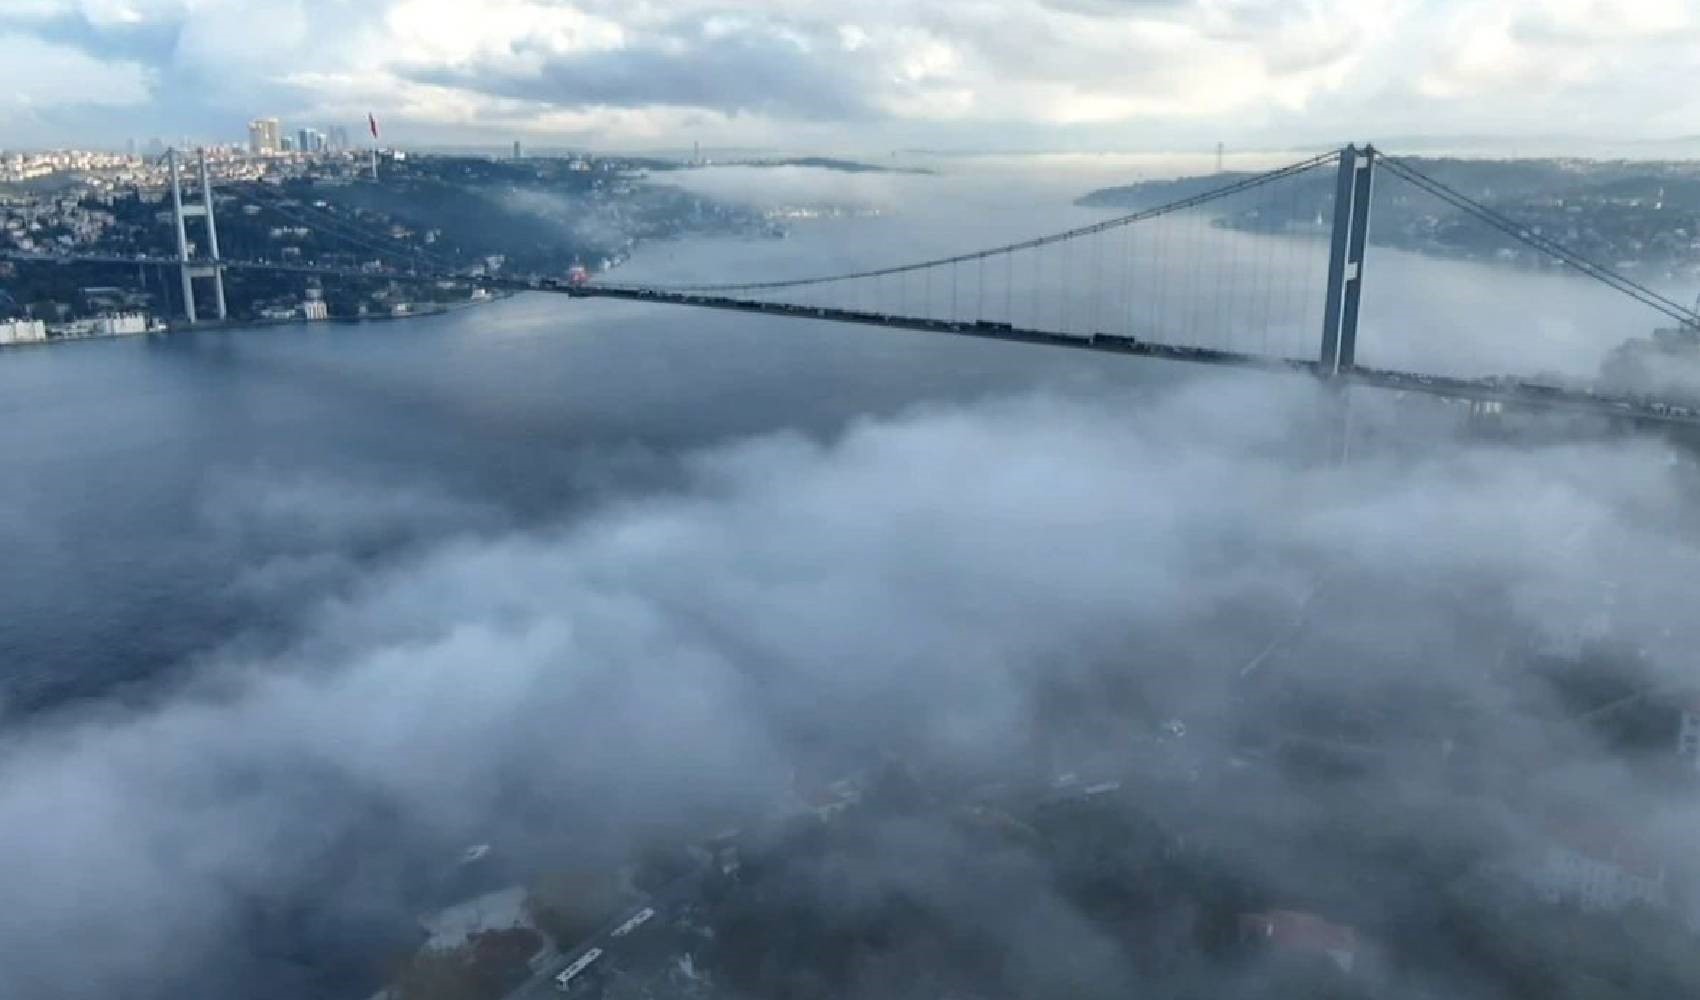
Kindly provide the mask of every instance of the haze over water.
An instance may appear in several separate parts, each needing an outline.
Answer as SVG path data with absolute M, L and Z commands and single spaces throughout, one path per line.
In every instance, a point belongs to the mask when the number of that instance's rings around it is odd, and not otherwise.
M 556 552 L 600 582 L 651 556 L 666 565 L 678 536 L 713 522 L 680 559 L 705 572 L 712 607 L 686 619 L 709 635 L 756 584 L 736 576 L 751 563 L 799 606 L 771 610 L 778 620 L 820 605 L 861 606 L 832 587 L 832 570 L 791 566 L 780 542 L 814 537 L 892 501 L 891 522 L 964 510 L 972 537 L 957 550 L 923 529 L 904 543 L 947 567 L 1009 557 L 1004 569 L 1044 562 L 1049 536 L 1061 536 L 1070 567 L 1022 598 L 1052 623 L 1089 624 L 1114 600 L 1151 600 L 1153 621 L 1185 613 L 1162 581 L 1097 588 L 1136 561 L 1184 567 L 1193 556 L 1177 497 L 1209 498 L 1228 522 L 1257 524 L 1256 496 L 1277 473 L 1237 478 L 1259 448 L 1274 447 L 1304 383 L 1087 354 L 869 328 L 529 295 L 440 317 L 364 325 L 289 326 L 71 345 L 0 353 L 0 548 L 0 707 L 16 733 L 58 713 L 103 715 L 114 700 L 174 706 L 179 681 L 227 695 L 279 665 L 324 679 L 347 718 L 288 693 L 280 732 L 311 732 L 311 746 L 359 745 L 359 776 L 424 814 L 432 848 L 481 829 L 499 810 L 482 792 L 516 776 L 505 756 L 485 770 L 480 746 L 530 694 L 505 664 L 565 635 L 594 649 L 601 629 L 649 637 L 646 614 L 620 605 L 631 580 L 584 600 L 609 616 L 480 645 L 511 611 L 535 552 Z M 815 170 L 709 169 L 679 179 L 705 192 L 783 205 L 830 202 L 880 213 L 795 222 L 788 240 L 710 240 L 642 246 L 616 280 L 699 281 L 826 273 L 951 253 L 1091 222 L 1108 214 L 1070 204 L 1088 189 L 1129 180 L 1126 162 L 1047 158 L 937 161 L 940 175 L 841 174 Z M 1371 251 L 1360 361 L 1440 370 L 1592 373 L 1606 349 L 1655 325 L 1655 318 L 1578 279 L 1375 250 Z M 201 950 L 152 983 L 212 982 L 280 960 L 227 940 L 212 918 L 174 913 L 160 933 L 187 927 Z M 299 996 L 361 968 L 369 925 L 343 912 L 302 934 L 331 957 L 251 995 Z M 587 734 L 552 774 L 590 801 L 651 819 L 606 773 Z M 1000 692 L 952 674 L 959 717 L 938 738 L 971 746 L 1005 720 Z M 210 884 L 229 876 L 221 852 L 254 817 L 220 815 L 214 830 L 172 829 Z M 122 761 L 125 749 L 200 745 L 247 746 L 166 713 L 167 724 L 90 752 Z M 96 848 L 75 863 L 145 902 L 158 887 L 127 882 L 154 847 Z M 998 635 L 997 602 L 1019 584 L 989 577 L 962 603 L 975 626 L 926 638 L 942 650 L 966 635 Z M 470 698 L 465 731 L 446 721 L 440 757 L 397 765 L 420 717 Z M 703 707 L 664 701 L 649 743 L 712 729 L 718 694 Z M 227 727 L 261 732 L 251 769 L 207 780 L 267 787 L 268 708 Z M 291 830 L 318 792 L 252 804 L 264 829 Z M 1102 550 L 1092 514 L 1120 510 L 1146 546 Z M 772 756 L 719 733 L 710 743 L 758 785 Z M 1120 446 L 1145 421 L 1197 437 L 1198 448 L 1168 457 L 1158 440 Z M 744 650 L 757 661 L 792 648 L 764 611 Z M 0 817 L 55 802 L 22 782 L 0 790 Z M 1286 316 L 1295 356 L 1314 341 L 1313 300 Z M 522 733 L 544 732 L 572 705 L 548 701 L 550 714 L 519 719 Z M 870 577 L 895 592 L 914 582 L 895 559 Z M 398 697 L 393 734 L 389 700 L 416 672 L 431 678 L 426 695 Z M 49 823 L 35 842 L 20 832 L 13 857 L 37 858 L 55 834 Z M 146 968 L 147 938 L 102 968 Z M 854 646 L 865 620 L 828 633 L 835 655 Z M 690 575 L 655 587 L 662 607 L 696 585 Z M 631 663 L 667 662 L 666 649 L 633 641 Z M 1203 165 L 1152 161 L 1133 165 L 1150 177 Z M 902 689 L 900 659 L 867 668 Z M 857 563 L 855 533 L 826 562 Z M 1128 453 L 1168 465 L 1112 469 Z M 80 913 L 44 916 L 46 928 L 75 925 Z M 1214 286 L 1204 279 L 1189 293 L 1202 309 Z M 201 903 L 198 883 L 166 894 Z M 662 768 L 661 788 L 691 784 Z M 1005 463 L 1033 475 L 1002 481 Z M 898 600 L 878 614 L 903 619 Z
M 559 516 L 595 494 L 665 484 L 680 453 L 728 438 L 791 429 L 830 435 L 859 416 L 1049 387 L 1088 395 L 1204 376 L 1186 368 L 853 327 L 527 296 L 442 317 L 358 326 L 284 327 L 8 352 L 0 369 L 0 408 L 12 471 L 0 493 L 6 535 L 16 549 L 1 596 L 17 611 L 0 624 L 4 696 L 17 709 L 136 679 L 249 632 L 285 624 L 276 593 L 246 594 L 252 558 L 296 560 L 288 596 L 311 599 L 317 560 L 382 558 L 468 516 L 491 525 Z M 1208 157 L 1047 156 L 901 160 L 939 174 L 849 174 L 806 168 L 713 168 L 675 176 L 697 191 L 775 207 L 831 205 L 874 214 L 795 221 L 788 240 L 723 239 L 645 245 L 611 281 L 737 281 L 831 273 L 950 254 L 1089 223 L 1116 213 L 1074 207 L 1074 197 L 1101 186 L 1210 168 Z M 1364 363 L 1477 373 L 1554 370 L 1587 375 L 1606 349 L 1650 326 L 1654 316 L 1578 278 L 1412 256 L 1378 247 L 1371 255 L 1360 356 Z M 1295 357 L 1313 351 L 1320 296 L 1290 294 L 1286 349 Z M 315 525 L 309 512 L 289 507 L 351 488 L 357 527 Z M 391 524 L 400 497 L 426 500 L 432 516 Z M 1288 263 L 1315 287 L 1320 255 L 1296 250 Z M 1240 157 L 1230 168 L 1266 169 L 1287 156 Z M 1202 310 L 1216 287 L 1206 276 L 1188 289 Z

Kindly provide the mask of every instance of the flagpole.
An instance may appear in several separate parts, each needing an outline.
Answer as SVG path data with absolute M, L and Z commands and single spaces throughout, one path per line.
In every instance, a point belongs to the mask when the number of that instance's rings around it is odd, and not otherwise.
M 370 154 L 370 163 L 373 182 L 378 182 L 378 150 L 379 130 L 374 115 L 369 112 L 368 116 L 369 130 L 372 140 Z

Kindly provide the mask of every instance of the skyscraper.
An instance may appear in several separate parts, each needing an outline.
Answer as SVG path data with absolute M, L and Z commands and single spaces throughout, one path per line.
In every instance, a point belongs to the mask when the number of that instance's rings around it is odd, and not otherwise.
M 260 118 L 249 122 L 249 149 L 252 154 L 259 155 L 278 152 L 282 149 L 280 121 L 276 118 Z
M 329 148 L 336 151 L 345 151 L 350 147 L 348 130 L 345 126 L 337 125 L 329 128 Z
M 323 133 L 315 129 L 303 127 L 297 132 L 297 150 L 306 153 L 322 153 L 325 148 L 325 137 Z

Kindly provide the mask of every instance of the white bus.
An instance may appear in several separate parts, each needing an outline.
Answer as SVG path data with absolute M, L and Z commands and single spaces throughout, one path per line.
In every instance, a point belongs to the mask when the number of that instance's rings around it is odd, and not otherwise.
M 575 980 L 603 955 L 603 951 L 599 948 L 591 948 L 574 961 L 555 978 L 557 989 L 563 992 L 571 991 L 575 984 Z
M 656 914 L 652 908 L 646 906 L 638 911 L 611 932 L 612 938 L 621 938 L 627 935 L 648 921 Z

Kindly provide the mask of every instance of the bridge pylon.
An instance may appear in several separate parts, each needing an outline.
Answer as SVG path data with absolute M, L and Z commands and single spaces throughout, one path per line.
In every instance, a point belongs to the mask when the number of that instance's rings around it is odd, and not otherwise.
M 1330 249 L 1323 330 L 1319 360 L 1321 373 L 1326 377 L 1337 376 L 1355 366 L 1355 351 L 1376 153 L 1374 147 L 1367 144 L 1361 148 L 1349 144 L 1340 152 Z
M 197 204 L 185 204 L 183 199 L 178 151 L 174 148 L 167 151 L 179 267 L 183 292 L 185 317 L 190 324 L 198 322 L 193 283 L 195 278 L 211 278 L 213 282 L 216 314 L 219 321 L 228 318 L 214 211 L 214 204 L 205 150 L 198 151 L 198 166 L 202 200 Z M 186 219 L 191 216 L 205 217 L 208 257 L 213 262 L 209 265 L 193 263 L 189 254 Z

